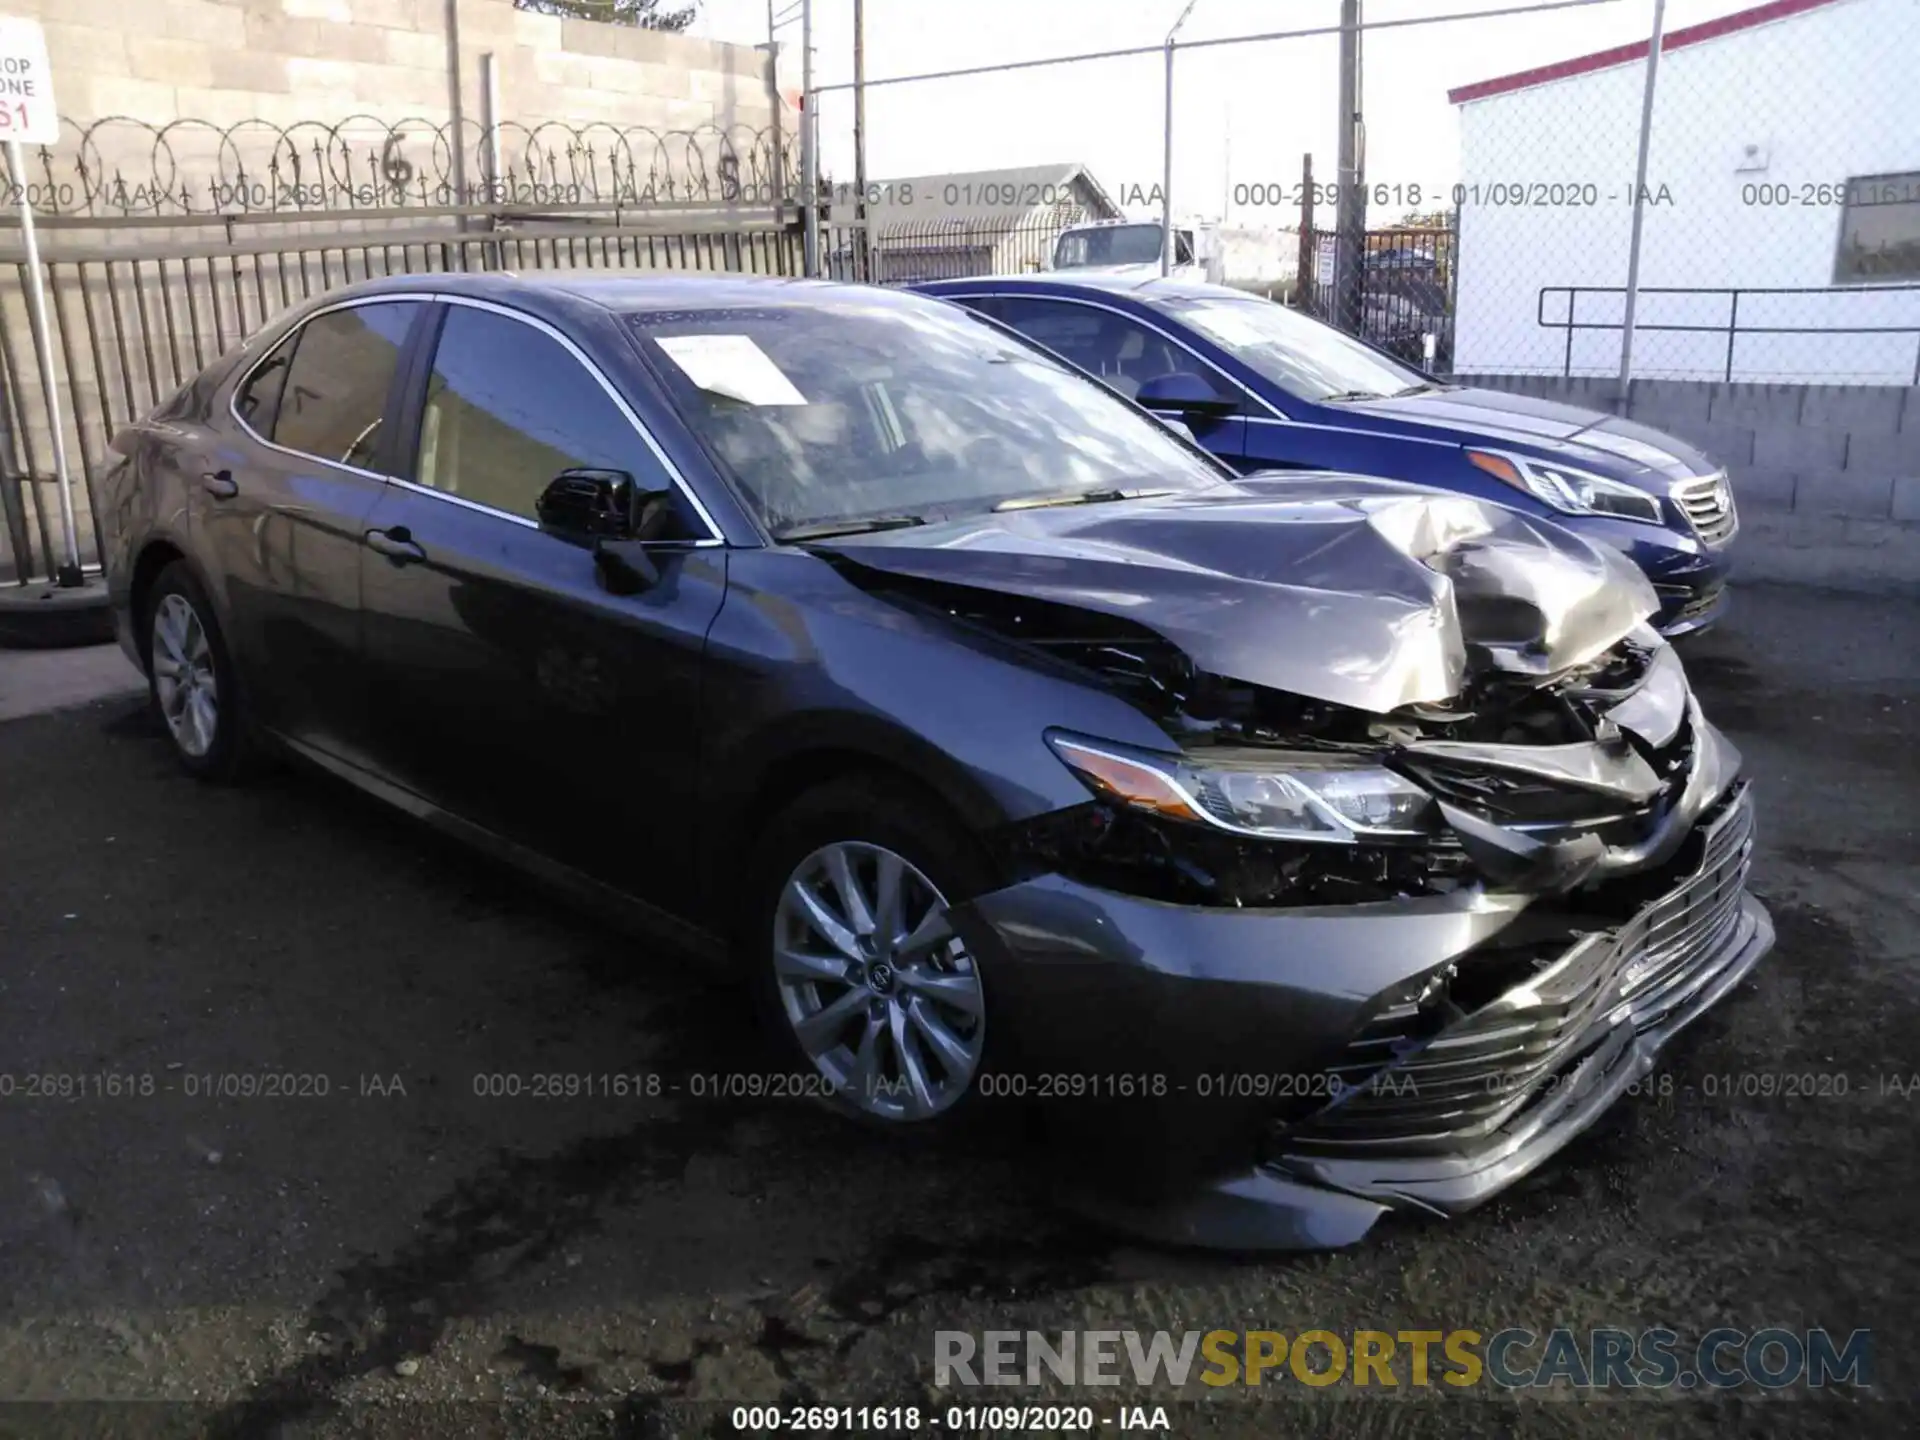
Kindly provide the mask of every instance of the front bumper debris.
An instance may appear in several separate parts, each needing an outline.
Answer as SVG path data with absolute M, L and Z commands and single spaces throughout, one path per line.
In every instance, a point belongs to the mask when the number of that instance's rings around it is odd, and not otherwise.
M 1042 1084 L 1066 1155 L 1099 1154 L 1066 1188 L 1069 1203 L 1121 1229 L 1164 1241 L 1232 1248 L 1321 1248 L 1357 1242 L 1389 1209 L 1456 1214 L 1495 1195 L 1564 1147 L 1650 1068 L 1663 1044 L 1732 989 L 1773 945 L 1773 924 L 1744 886 L 1752 848 L 1752 804 L 1744 784 L 1716 795 L 1685 845 L 1659 873 L 1667 885 L 1621 920 L 1594 924 L 1548 953 L 1524 938 L 1554 901 L 1484 889 L 1387 903 L 1274 910 L 1211 909 L 1140 900 L 1046 875 L 955 908 L 954 922 L 990 967 L 1027 1073 L 1057 1078 Z M 1498 993 L 1436 1028 L 1424 977 L 1470 969 L 1498 953 L 1498 974 L 1533 967 Z M 1166 1077 L 1161 1094 L 1109 1104 L 1119 1076 Z

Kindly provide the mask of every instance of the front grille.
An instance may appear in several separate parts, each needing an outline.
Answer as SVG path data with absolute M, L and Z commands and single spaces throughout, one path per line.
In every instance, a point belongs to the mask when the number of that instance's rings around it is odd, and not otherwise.
M 1285 1148 L 1297 1152 L 1339 1153 L 1381 1147 L 1396 1149 L 1477 1139 L 1498 1129 L 1540 1096 L 1549 1083 L 1621 1022 L 1643 1031 L 1663 1023 L 1717 967 L 1735 933 L 1752 844 L 1751 804 L 1743 788 L 1704 828 L 1698 863 L 1689 877 L 1614 930 L 1589 934 L 1487 1004 L 1423 1041 L 1411 1033 L 1419 1014 L 1413 1004 L 1394 1006 L 1351 1043 L 1331 1073 L 1356 1089 L 1284 1134 Z
M 1733 535 L 1737 527 L 1737 516 L 1725 472 L 1679 482 L 1672 490 L 1673 498 L 1693 527 L 1701 540 L 1710 544 L 1722 543 Z

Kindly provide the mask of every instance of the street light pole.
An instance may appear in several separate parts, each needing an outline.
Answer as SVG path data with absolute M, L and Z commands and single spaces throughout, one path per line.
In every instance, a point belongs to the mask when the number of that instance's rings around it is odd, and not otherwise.
M 862 281 L 868 280 L 867 180 L 865 136 L 864 0 L 853 0 L 854 46 L 853 50 L 854 84 L 853 144 L 854 148 L 855 222 L 857 229 L 854 240 L 857 263 L 855 278 Z
M 1361 0 L 1342 0 L 1338 88 L 1339 117 L 1333 284 L 1330 299 L 1333 313 L 1328 317 L 1336 327 L 1356 331 L 1360 328 L 1361 252 L 1364 242 L 1364 196 L 1361 177 Z
M 1174 51 L 1177 34 L 1193 10 L 1197 0 L 1188 0 L 1167 35 L 1164 44 L 1165 81 L 1163 123 L 1162 243 L 1160 274 L 1164 277 L 1169 275 L 1174 246 L 1171 197 L 1173 154 Z
M 1632 352 L 1635 332 L 1644 211 L 1651 133 L 1659 60 L 1662 47 L 1665 0 L 1654 0 L 1653 25 L 1644 83 L 1627 269 L 1617 401 L 1623 411 L 1628 397 Z M 1568 319 L 1570 326 L 1573 320 L 1570 307 Z
M 805 275 L 816 278 L 819 274 L 819 255 L 817 133 L 816 97 L 811 84 L 813 51 L 811 39 L 812 0 L 802 0 L 802 113 L 800 118 L 803 168 L 802 193 L 805 210 L 803 228 L 803 266 Z

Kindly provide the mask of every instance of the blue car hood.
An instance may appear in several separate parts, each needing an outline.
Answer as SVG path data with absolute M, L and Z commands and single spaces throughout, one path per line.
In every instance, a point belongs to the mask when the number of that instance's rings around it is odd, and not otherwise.
M 1704 453 L 1680 439 L 1630 420 L 1569 404 L 1495 390 L 1466 387 L 1327 407 L 1336 413 L 1382 419 L 1439 438 L 1487 445 L 1564 461 L 1656 493 L 1663 492 L 1672 480 L 1711 473 L 1717 467 Z
M 1375 713 L 1458 696 L 1468 675 L 1483 667 L 1543 679 L 1588 662 L 1639 627 L 1658 607 L 1650 583 L 1620 552 L 1552 523 L 1489 502 L 1391 481 L 1291 472 L 1279 477 L 1256 476 L 1175 496 L 973 515 L 933 524 L 819 541 L 811 547 L 871 571 L 1007 593 L 1115 616 L 1156 632 L 1215 674 Z

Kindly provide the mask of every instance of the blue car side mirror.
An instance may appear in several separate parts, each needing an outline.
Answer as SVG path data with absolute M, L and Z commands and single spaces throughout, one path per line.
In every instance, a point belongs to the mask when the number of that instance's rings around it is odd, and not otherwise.
M 1205 377 L 1189 372 L 1175 372 L 1150 379 L 1142 384 L 1134 397 L 1136 403 L 1145 408 L 1185 416 L 1217 416 L 1229 414 L 1238 408 L 1238 397 L 1222 394 Z

